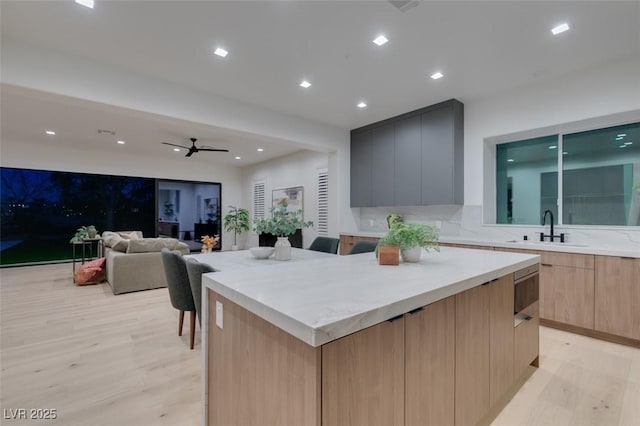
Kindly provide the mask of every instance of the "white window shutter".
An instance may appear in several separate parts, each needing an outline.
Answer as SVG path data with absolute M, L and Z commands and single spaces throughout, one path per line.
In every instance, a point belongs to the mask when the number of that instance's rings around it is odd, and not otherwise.
M 318 217 L 316 227 L 317 232 L 319 236 L 328 236 L 329 208 L 329 204 L 328 169 L 319 169 L 318 172 L 317 182 L 318 188 L 318 212 L 317 210 Z
M 265 217 L 265 181 L 258 181 L 253 183 L 252 199 L 253 209 L 253 220 L 260 219 Z

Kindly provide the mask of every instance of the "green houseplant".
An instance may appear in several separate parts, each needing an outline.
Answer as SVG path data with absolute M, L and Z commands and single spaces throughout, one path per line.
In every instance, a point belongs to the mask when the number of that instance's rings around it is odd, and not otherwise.
M 70 239 L 70 243 L 78 242 L 82 241 L 86 239 L 94 239 L 97 235 L 97 231 L 94 225 L 90 225 L 88 226 L 82 226 L 76 230 L 74 236 Z
M 237 249 L 237 236 L 242 233 L 250 230 L 249 213 L 247 209 L 241 208 L 234 206 L 229 206 L 229 210 L 228 214 L 224 218 L 224 227 L 227 232 L 234 232 L 234 243 L 232 247 L 232 251 Z
M 416 262 L 420 260 L 421 249 L 439 251 L 439 237 L 437 229 L 426 224 L 412 223 L 406 223 L 400 220 L 390 221 L 390 228 L 387 234 L 380 239 L 378 247 L 385 246 L 397 246 L 402 255 L 403 261 L 408 262 Z
M 276 260 L 289 260 L 291 257 L 291 248 L 288 236 L 294 234 L 298 228 L 305 228 L 313 226 L 313 221 L 305 221 L 302 219 L 303 211 L 299 210 L 294 212 L 287 212 L 287 204 L 282 204 L 277 208 L 273 207 L 270 209 L 271 217 L 258 219 L 254 224 L 254 229 L 257 234 L 272 234 L 278 237 L 278 241 L 276 242 L 274 256 Z

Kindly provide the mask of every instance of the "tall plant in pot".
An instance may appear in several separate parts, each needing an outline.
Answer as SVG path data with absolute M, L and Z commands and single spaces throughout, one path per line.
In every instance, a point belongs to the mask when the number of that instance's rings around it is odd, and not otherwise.
M 303 211 L 299 210 L 294 212 L 287 212 L 287 204 L 282 204 L 277 208 L 271 207 L 271 217 L 267 218 L 262 218 L 255 221 L 254 229 L 257 234 L 272 234 L 278 237 L 275 247 L 274 258 L 277 260 L 289 260 L 291 257 L 291 246 L 288 237 L 296 232 L 297 229 L 311 227 L 314 223 L 311 221 L 305 221 L 302 219 Z
M 237 250 L 237 236 L 250 230 L 249 215 L 248 210 L 234 206 L 229 206 L 229 212 L 224 218 L 224 227 L 227 232 L 234 232 L 234 242 L 232 246 L 232 250 Z
M 403 262 L 419 262 L 422 249 L 439 251 L 439 237 L 437 228 L 425 224 L 413 223 L 406 223 L 398 220 L 390 223 L 390 228 L 388 233 L 379 240 L 379 250 L 381 246 L 397 246 L 402 256 Z

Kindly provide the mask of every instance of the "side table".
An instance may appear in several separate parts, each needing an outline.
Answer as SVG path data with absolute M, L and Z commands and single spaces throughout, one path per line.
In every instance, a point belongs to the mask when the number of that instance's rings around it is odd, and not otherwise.
M 81 265 L 88 261 L 93 259 L 93 244 L 96 243 L 96 257 L 102 257 L 103 253 L 102 237 L 96 237 L 94 238 L 88 238 L 78 241 L 71 242 L 72 246 L 72 269 L 74 281 L 75 284 L 75 277 L 76 265 L 77 261 Z

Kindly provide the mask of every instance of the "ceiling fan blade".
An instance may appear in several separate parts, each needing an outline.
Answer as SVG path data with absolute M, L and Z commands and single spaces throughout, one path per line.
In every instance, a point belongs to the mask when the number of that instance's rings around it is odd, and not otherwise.
M 185 157 L 189 157 L 193 155 L 194 152 L 196 152 L 198 151 L 190 150 L 189 151 L 185 156 Z
M 206 151 L 223 152 L 229 152 L 229 150 L 228 149 L 224 149 L 206 148 L 198 148 L 198 151 Z
M 162 142 L 162 144 L 178 147 L 185 149 L 190 149 L 190 147 L 186 147 L 184 146 L 171 143 Z

